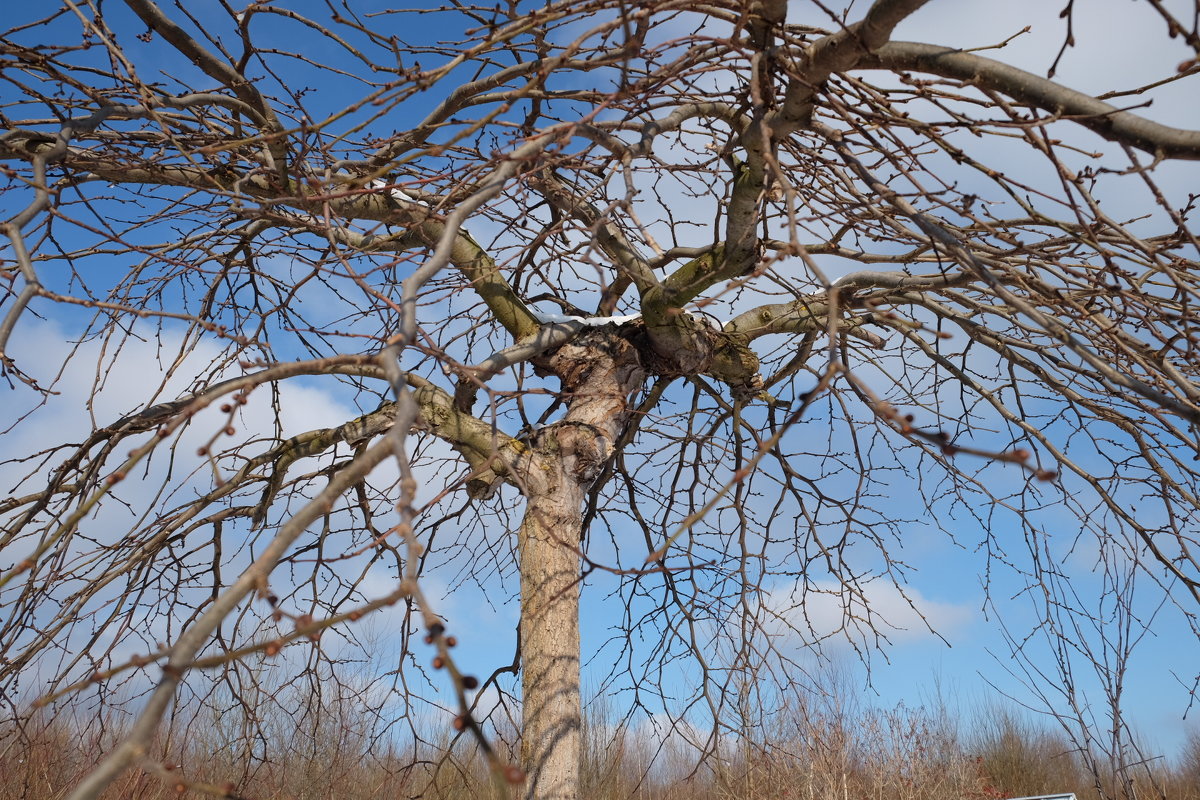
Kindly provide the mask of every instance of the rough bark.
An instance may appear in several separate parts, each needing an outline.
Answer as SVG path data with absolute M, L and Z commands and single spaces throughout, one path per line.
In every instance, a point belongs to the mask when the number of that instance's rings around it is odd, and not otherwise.
M 565 419 L 538 432 L 518 478 L 528 502 L 518 541 L 522 600 L 521 637 L 523 709 L 522 764 L 526 774 L 525 797 L 529 800 L 574 800 L 578 797 L 581 717 L 580 682 L 579 592 L 582 509 L 587 489 L 600 472 L 630 415 L 629 397 L 646 379 L 636 349 L 612 328 L 590 330 L 542 361 L 542 366 L 558 375 L 571 398 Z
M 530 498 L 519 536 L 522 605 L 521 625 L 523 710 L 522 764 L 527 775 L 525 797 L 531 800 L 574 800 L 577 796 L 581 709 L 579 668 L 580 648 L 578 619 L 579 601 L 579 559 L 577 553 L 583 489 L 567 475 L 553 475 L 545 493 Z M 548 461 L 538 462 L 552 470 Z

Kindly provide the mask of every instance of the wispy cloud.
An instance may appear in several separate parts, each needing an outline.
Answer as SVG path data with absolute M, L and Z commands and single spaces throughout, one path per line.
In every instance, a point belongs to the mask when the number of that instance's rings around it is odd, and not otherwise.
M 953 603 L 929 599 L 918 589 L 911 587 L 900 588 L 885 579 L 874 579 L 854 587 L 831 580 L 817 581 L 806 586 L 801 583 L 777 585 L 765 592 L 764 605 L 772 618 L 766 626 L 779 645 L 805 646 L 814 643 L 837 646 L 866 641 L 870 645 L 876 634 L 897 645 L 923 643 L 940 638 L 948 640 L 961 633 L 977 616 L 973 602 Z

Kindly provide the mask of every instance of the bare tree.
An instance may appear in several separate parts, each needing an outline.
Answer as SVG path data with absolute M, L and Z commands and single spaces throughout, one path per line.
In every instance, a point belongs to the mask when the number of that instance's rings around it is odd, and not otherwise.
M 2 41 L 7 258 L 0 356 L 20 410 L 9 410 L 4 515 L 0 642 L 5 698 L 18 704 L 21 675 L 43 676 L 42 702 L 152 680 L 128 734 L 71 796 L 91 799 L 128 768 L 160 769 L 148 746 L 177 694 L 212 673 L 232 688 L 291 642 L 322 639 L 311 658 L 335 665 L 362 615 L 397 604 L 413 616 L 458 696 L 456 726 L 488 742 L 444 622 L 421 579 L 436 568 L 489 587 L 516 568 L 520 580 L 521 768 L 489 750 L 496 775 L 536 799 L 580 796 L 580 587 L 590 580 L 611 589 L 620 637 L 607 645 L 611 684 L 664 695 L 685 661 L 701 678 L 689 700 L 713 726 L 704 751 L 749 725 L 757 693 L 796 685 L 796 658 L 779 638 L 847 638 L 864 651 L 887 643 L 891 611 L 870 601 L 881 580 L 906 601 L 905 520 L 886 497 L 900 491 L 923 499 L 921 515 L 954 536 L 957 513 L 980 520 L 990 558 L 1020 567 L 1036 587 L 1050 569 L 1051 508 L 1077 519 L 1076 535 L 1192 611 L 1200 593 L 1196 543 L 1200 406 L 1195 197 L 1170 182 L 1170 164 L 1200 158 L 1200 132 L 1166 127 L 1137 107 L 1140 94 L 1195 76 L 1200 45 L 1195 23 L 1154 0 L 1129 11 L 1156 15 L 1186 61 L 1154 84 L 1093 97 L 950 41 L 894 42 L 891 35 L 925 0 L 881 0 L 847 18 L 814 3 L 575 0 L 377 12 L 350 0 L 281 6 L 65 0 L 11 24 Z M 158 343 L 131 406 L 108 418 L 92 414 L 82 441 L 38 424 L 62 387 L 29 334 L 42 314 L 80 330 L 68 356 L 91 359 L 97 398 Z M 286 417 L 305 396 L 291 386 L 318 387 L 360 407 L 361 415 L 293 435 Z M 1139 191 L 1147 200 L 1133 219 L 1110 215 L 1100 198 Z M 810 610 L 832 601 L 842 612 L 836 631 L 814 624 Z M 1024 531 L 1028 554 L 988 524 L 1003 516 Z M 396 686 L 408 698 L 409 663 Z

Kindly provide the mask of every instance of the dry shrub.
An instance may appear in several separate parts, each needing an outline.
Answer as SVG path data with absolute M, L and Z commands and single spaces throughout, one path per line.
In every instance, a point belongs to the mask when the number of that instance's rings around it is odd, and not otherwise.
M 969 747 L 976 759 L 979 771 L 986 781 L 984 789 L 987 796 L 1002 798 L 1066 792 L 1075 792 L 1082 797 L 1089 787 L 1071 743 L 1061 734 L 1052 733 L 1013 711 L 992 703 L 977 713 Z
M 679 735 L 656 739 L 646 727 L 617 719 L 611 704 L 601 697 L 590 702 L 584 733 L 583 797 L 596 800 L 918 800 L 937 797 L 986 800 L 1055 792 L 1075 792 L 1081 800 L 1095 800 L 1117 789 L 1112 776 L 1103 776 L 1099 790 L 1066 739 L 1016 712 L 993 703 L 963 725 L 947 707 L 878 709 L 858 707 L 850 693 L 832 690 L 784 700 L 735 735 L 727 733 L 707 756 Z M 419 797 L 425 800 L 500 800 L 506 795 L 491 782 L 484 761 L 468 742 L 453 743 L 448 729 L 407 743 L 372 736 L 372 716 L 346 696 L 311 708 L 298 717 L 279 703 L 263 703 L 252 735 L 235 714 L 212 708 L 187 716 L 180 713 L 155 744 L 154 757 L 178 767 L 170 774 L 218 785 L 231 781 L 238 795 L 263 800 L 366 800 Z M 60 800 L 123 732 L 122 719 L 115 711 L 95 716 L 68 709 L 0 726 L 0 800 Z M 1132 788 L 1138 800 L 1200 800 L 1200 732 L 1192 734 L 1177 764 L 1160 763 Z M 180 797 L 172 781 L 133 770 L 111 787 L 103 797 L 126 800 L 163 800 Z M 512 729 L 497 732 L 496 740 L 510 759 L 519 751 L 519 739 Z

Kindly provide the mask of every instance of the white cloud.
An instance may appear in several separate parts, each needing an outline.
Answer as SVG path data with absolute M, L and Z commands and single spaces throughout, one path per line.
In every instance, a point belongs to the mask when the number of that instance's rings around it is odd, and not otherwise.
M 68 334 L 57 321 L 23 320 L 11 349 L 17 361 L 56 393 L 40 404 L 28 389 L 17 392 L 9 407 L 30 412 L 0 439 L 0 460 L 20 458 L 64 442 L 82 443 L 94 429 L 110 425 L 129 413 L 191 393 L 197 376 L 206 375 L 213 382 L 240 374 L 236 365 L 209 376 L 222 353 L 214 343 L 186 343 L 182 330 L 169 327 L 126 337 L 118 347 L 94 339 L 72 347 Z M 284 438 L 308 430 L 337 426 L 361 413 L 329 391 L 293 381 L 278 384 L 278 425 Z M 197 488 L 211 483 L 206 461 L 196 451 L 230 423 L 226 414 L 213 406 L 199 413 L 179 433 L 171 470 L 177 482 L 194 471 L 197 476 L 184 482 Z M 234 435 L 221 435 L 216 446 L 222 449 L 242 443 L 272 438 L 277 434 L 271 387 L 258 387 L 233 419 Z M 140 470 L 116 492 L 129 506 L 123 513 L 141 514 L 164 482 L 168 482 L 166 461 L 157 452 L 144 473 Z M 21 492 L 36 491 L 50 468 L 44 467 L 27 476 L 31 467 L 11 463 L 0 465 L 0 482 L 9 490 L 24 477 Z M 122 444 L 120 455 L 109 456 L 107 470 L 113 470 L 130 447 L 145 441 L 144 434 Z M 265 442 L 252 451 L 266 448 Z
M 733 750 L 736 741 L 735 737 L 714 732 L 711 727 L 701 727 L 689 719 L 670 712 L 660 712 L 646 717 L 635 726 L 629 735 L 633 742 L 644 744 L 642 748 L 632 748 L 651 754 L 659 769 L 668 772 L 663 777 L 667 780 L 684 778 L 690 767 L 706 753 L 716 748 L 727 753 Z M 673 770 L 679 771 L 674 775 L 669 774 Z
M 922 592 L 912 587 L 904 587 L 903 593 L 893 582 L 876 578 L 852 590 L 847 585 L 831 580 L 819 581 L 805 588 L 797 583 L 775 586 L 765 592 L 764 604 L 773 619 L 767 624 L 768 632 L 777 637 L 777 643 L 785 645 L 789 641 L 798 647 L 817 642 L 839 645 L 873 640 L 873 630 L 897 645 L 921 643 L 940 637 L 949 639 L 975 618 L 974 604 L 941 602 L 926 598 Z
M 1177 63 L 1192 55 L 1182 38 L 1168 39 L 1164 20 L 1148 5 L 1131 3 L 1126 0 L 1095 0 L 1075 5 L 1071 23 L 1077 45 L 1066 49 L 1053 79 L 1071 88 L 1095 94 L 1131 88 L 1174 75 Z M 1048 3 L 1043 0 L 1016 0 L 1004 3 L 965 2 L 928 4 L 897 27 L 894 38 L 965 48 L 994 45 L 1030 27 L 1003 48 L 984 51 L 979 54 L 1045 76 L 1067 37 L 1067 21 L 1059 16 L 1064 3 Z M 1160 100 L 1146 115 L 1166 124 L 1186 124 L 1197 119 L 1197 108 L 1194 102 L 1164 103 Z M 1188 79 L 1153 91 L 1149 96 L 1188 98 Z M 1144 103 L 1147 96 L 1136 96 L 1131 105 Z M 1121 53 L 1137 54 L 1135 58 L 1113 57 Z
M 10 351 L 20 365 L 57 393 L 49 398 L 3 443 L 5 456 L 19 455 L 32 440 L 59 441 L 84 438 L 97 425 L 108 425 L 134 410 L 189 394 L 197 375 L 206 375 L 222 352 L 211 342 L 185 343 L 182 329 L 170 328 L 143 332 L 144 338 L 129 335 L 119 347 L 95 340 L 72 346 L 68 332 L 55 320 L 22 319 Z M 280 384 L 280 419 L 286 436 L 314 428 L 340 424 L 360 413 L 328 392 L 293 382 Z M 240 412 L 243 423 L 255 432 L 273 433 L 273 416 L 268 389 L 264 387 L 251 393 L 249 402 Z M 30 391 L 22 387 L 13 404 L 35 405 Z M 235 366 L 209 378 L 214 382 L 240 374 Z

